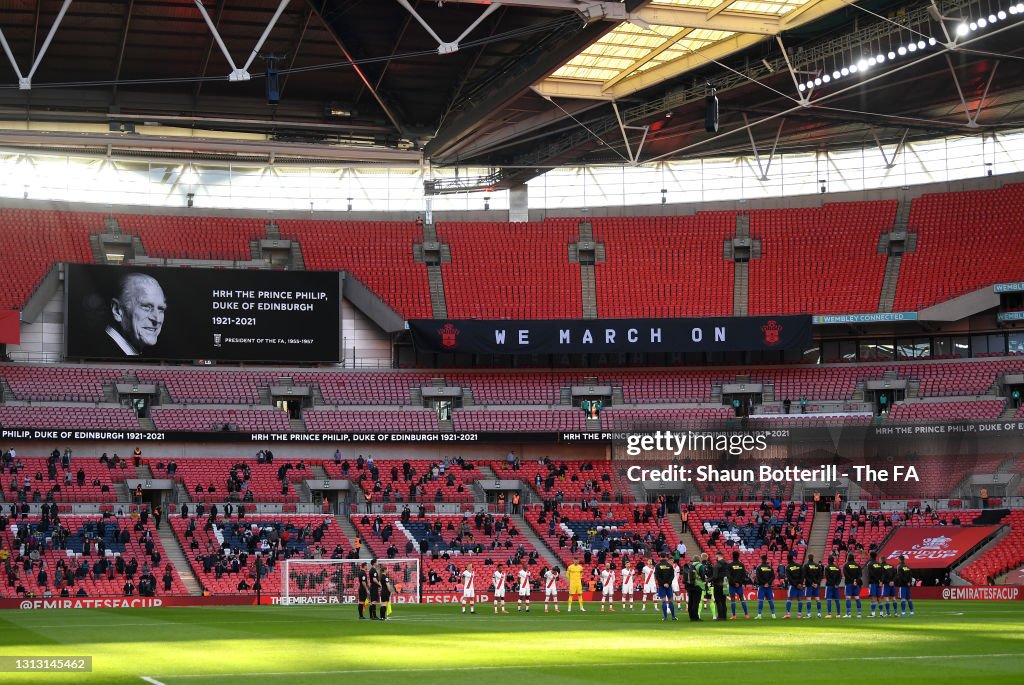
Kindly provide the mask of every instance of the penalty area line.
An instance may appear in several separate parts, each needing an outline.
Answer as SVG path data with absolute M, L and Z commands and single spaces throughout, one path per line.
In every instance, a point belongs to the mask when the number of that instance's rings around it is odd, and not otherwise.
M 147 676 L 140 676 L 141 680 L 142 680 L 153 685 L 164 685 L 166 684 L 154 678 Z
M 837 662 L 971 659 L 980 658 L 1021 658 L 1024 653 L 998 653 L 994 654 L 921 655 L 888 655 L 853 657 L 823 658 L 736 659 L 730 660 L 693 660 L 587 663 L 520 664 L 424 668 L 426 667 L 297 671 L 255 672 L 160 675 L 166 680 L 204 678 L 247 678 L 320 675 L 349 675 L 454 672 L 464 672 L 577 668 L 657 666 L 713 666 L 720 665 Z M 153 685 L 167 685 L 151 677 L 141 677 Z

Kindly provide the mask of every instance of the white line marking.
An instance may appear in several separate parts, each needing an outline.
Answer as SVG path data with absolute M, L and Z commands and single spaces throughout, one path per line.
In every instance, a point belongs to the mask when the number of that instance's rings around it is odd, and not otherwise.
M 164 685 L 166 684 L 152 677 L 144 676 L 140 676 L 141 680 L 145 681 L 153 685 Z
M 20 631 L 27 629 L 57 629 L 78 630 L 84 628 L 108 628 L 137 627 L 154 628 L 191 626 L 210 627 L 253 623 L 253 619 L 219 621 L 214 618 L 204 617 L 201 623 L 191 622 L 165 621 L 157 619 L 151 622 L 81 624 L 77 623 L 49 624 L 14 623 L 0 624 L 0 632 L 7 630 Z M 450 623 L 452 619 L 448 616 L 417 616 L 415 609 L 412 614 L 391 617 L 387 621 L 399 623 Z M 1017 608 L 1008 606 L 1001 611 L 993 607 L 971 611 L 971 618 L 980 620 L 987 617 L 1002 616 L 1008 613 L 1016 613 Z M 546 617 L 532 612 L 528 615 L 518 616 L 514 619 L 508 619 L 515 624 L 528 621 L 548 621 L 555 623 L 565 616 L 564 612 L 554 617 Z M 927 621 L 930 616 L 965 616 L 966 612 L 944 611 L 929 612 L 906 620 L 916 622 Z M 274 625 L 279 624 L 308 623 L 310 619 L 277 619 L 265 614 L 260 616 L 261 622 Z M 355 622 L 355 615 L 331 618 L 320 615 L 315 618 L 320 622 Z M 204 611 L 210 607 L 193 607 L 189 610 Z M 877 625 L 866 618 L 862 620 L 865 625 Z M 844 625 L 860 625 L 856 621 Z M 482 618 L 487 619 L 487 616 L 481 613 Z M 636 616 L 628 613 L 624 616 Z
M 600 663 L 514 664 L 495 666 L 438 667 L 434 668 L 354 669 L 307 671 L 186 674 L 162 675 L 163 679 L 196 678 L 248 678 L 309 675 L 347 675 L 370 674 L 454 672 L 498 671 L 509 670 L 605 667 L 672 666 L 696 666 L 700 665 L 715 666 L 734 664 L 757 664 L 839 662 L 968 659 L 995 658 L 1021 658 L 1024 653 L 1001 653 L 993 654 L 927 655 L 842 657 L 836 658 L 717 660 L 690 661 L 686 660 Z

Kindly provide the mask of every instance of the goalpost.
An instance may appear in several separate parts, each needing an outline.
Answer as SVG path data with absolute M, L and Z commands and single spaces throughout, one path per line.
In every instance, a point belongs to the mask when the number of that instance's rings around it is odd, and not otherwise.
M 359 593 L 358 575 L 361 564 L 370 562 L 366 559 L 288 559 L 281 562 L 281 605 L 318 604 L 353 604 L 357 602 Z M 386 571 L 394 587 L 390 602 L 400 604 L 420 603 L 420 560 L 416 558 L 378 559 L 378 568 Z

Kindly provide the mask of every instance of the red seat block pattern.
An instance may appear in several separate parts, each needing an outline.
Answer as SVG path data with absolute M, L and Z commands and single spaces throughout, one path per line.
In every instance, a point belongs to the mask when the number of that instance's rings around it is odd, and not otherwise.
M 749 212 L 751 237 L 761 240 L 761 258 L 750 261 L 750 315 L 877 312 L 887 256 L 877 252 L 878 236 L 892 227 L 898 203 L 894 201 L 827 203 L 821 207 L 765 210 L 757 210 Z
M 1024 184 L 1009 184 L 999 189 L 927 194 L 912 201 L 908 227 L 918 234 L 917 251 L 903 256 L 895 303 L 895 311 L 916 311 L 963 294 L 1001 282 L 1015 282 L 1024 280 L 1024 268 L 1019 257 L 1024 251 Z

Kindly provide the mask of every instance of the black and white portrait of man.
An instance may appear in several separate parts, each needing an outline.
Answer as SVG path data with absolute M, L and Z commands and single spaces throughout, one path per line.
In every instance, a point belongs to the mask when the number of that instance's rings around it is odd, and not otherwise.
M 166 297 L 160 284 L 154 277 L 140 273 L 129 273 L 120 278 L 116 294 L 110 300 L 110 319 L 105 331 L 114 346 L 125 356 L 138 356 L 146 354 L 146 349 L 156 345 L 163 326 L 167 307 Z

